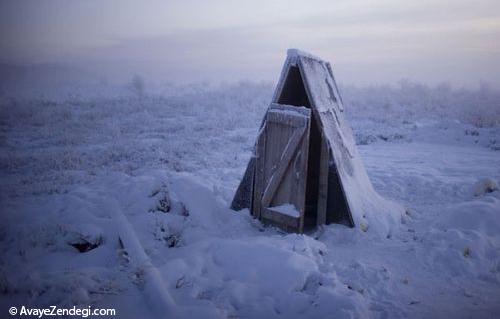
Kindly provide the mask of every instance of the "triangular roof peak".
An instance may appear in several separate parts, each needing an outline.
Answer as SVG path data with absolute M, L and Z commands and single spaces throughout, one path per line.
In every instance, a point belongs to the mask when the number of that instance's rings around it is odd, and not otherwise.
M 314 55 L 304 51 L 295 48 L 291 48 L 287 50 L 287 57 L 290 58 L 295 58 L 300 56 L 302 57 L 306 57 L 315 60 L 319 62 L 327 62 L 322 59 Z
M 326 110 L 326 108 L 333 107 L 333 102 L 339 110 L 344 111 L 343 102 L 333 74 L 332 68 L 330 63 L 310 53 L 297 49 L 292 48 L 287 50 L 287 57 L 285 61 L 276 87 L 274 92 L 272 101 L 278 103 L 284 89 L 291 84 L 295 84 L 295 88 L 300 86 L 295 82 L 300 80 L 305 87 L 310 104 L 322 111 Z M 297 81 L 287 81 L 291 73 Z

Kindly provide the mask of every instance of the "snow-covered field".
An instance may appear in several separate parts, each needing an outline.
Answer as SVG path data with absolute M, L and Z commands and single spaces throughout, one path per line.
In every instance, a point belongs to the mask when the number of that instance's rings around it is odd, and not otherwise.
M 5 316 L 10 305 L 116 307 L 119 318 L 159 318 L 172 311 L 175 316 L 214 318 L 386 318 L 497 317 L 500 313 L 500 112 L 498 94 L 457 92 L 445 87 L 432 90 L 416 87 L 396 91 L 344 89 L 344 97 L 362 157 L 376 190 L 407 208 L 399 228 L 388 238 L 334 224 L 305 235 L 286 234 L 255 221 L 244 211 L 238 213 L 227 209 L 250 156 L 259 124 L 272 95 L 271 84 L 242 83 L 217 87 L 190 86 L 138 97 L 121 95 L 77 95 L 61 98 L 2 99 L 0 111 L 0 210 L 0 315 Z M 118 238 L 125 235 L 137 240 L 147 256 L 123 248 Z M 457 97 L 470 104 L 449 111 L 449 106 L 457 104 Z M 416 107 L 418 92 L 427 97 Z M 123 226 L 123 215 L 129 228 Z

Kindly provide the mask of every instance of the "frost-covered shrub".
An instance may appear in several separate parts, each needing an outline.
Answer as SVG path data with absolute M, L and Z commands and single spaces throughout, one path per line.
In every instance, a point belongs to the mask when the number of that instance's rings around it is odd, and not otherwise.
M 170 90 L 160 94 L 144 94 L 141 99 L 131 98 L 126 95 L 106 97 L 71 97 L 65 100 L 40 98 L 25 98 L 5 99 L 0 102 L 0 128 L 4 134 L 0 135 L 0 167 L 5 178 L 0 189 L 8 193 L 37 192 L 63 192 L 62 181 L 74 182 L 89 175 L 77 173 L 81 171 L 114 170 L 130 173 L 139 168 L 160 167 L 177 171 L 193 171 L 210 167 L 223 169 L 240 165 L 242 160 L 235 156 L 224 157 L 219 154 L 242 149 L 250 149 L 264 113 L 271 99 L 272 84 L 242 82 L 237 84 L 216 86 L 202 85 L 173 86 Z
M 498 185 L 495 180 L 494 180 L 490 178 L 486 178 L 477 182 L 473 187 L 473 192 L 474 196 L 479 196 L 496 191 L 497 189 L 498 191 Z
M 140 76 L 138 75 L 134 75 L 130 83 L 129 87 L 133 94 L 140 98 L 142 98 L 144 96 L 145 90 L 145 83 L 144 79 Z
M 433 87 L 409 81 L 402 81 L 396 86 L 374 86 L 361 88 L 353 86 L 346 86 L 341 89 L 348 114 L 356 118 L 370 118 L 378 121 L 390 123 L 394 120 L 413 120 L 426 118 L 447 119 L 454 119 L 480 127 L 500 125 L 500 91 L 492 88 L 484 83 L 477 89 L 454 89 L 446 83 Z
M 8 192 L 21 192 L 25 189 L 43 193 L 65 191 L 60 181 L 74 182 L 88 175 L 77 172 L 115 169 L 129 174 L 139 168 L 160 167 L 176 171 L 220 170 L 221 174 L 227 175 L 226 169 L 237 169 L 248 160 L 260 124 L 272 97 L 273 87 L 271 83 L 240 82 L 235 84 L 212 85 L 207 83 L 184 85 L 169 85 L 144 91 L 141 99 L 130 97 L 129 92 L 99 96 L 82 94 L 69 95 L 66 99 L 32 98 L 0 98 L 0 142 L 0 166 L 5 178 L 0 190 Z M 345 87 L 341 89 L 347 112 L 355 129 L 357 141 L 363 145 L 379 140 L 406 140 L 408 132 L 417 120 L 430 118 L 447 120 L 454 119 L 480 126 L 500 124 L 500 93 L 485 85 L 476 90 L 454 89 L 445 84 L 435 87 L 402 81 L 399 86 L 383 86 L 363 88 Z M 488 138 L 490 148 L 498 149 L 498 141 Z M 136 79 L 136 89 L 145 88 Z M 403 129 L 395 122 L 405 124 Z M 476 137 L 473 129 L 469 136 Z M 380 123 L 373 127 L 373 121 Z

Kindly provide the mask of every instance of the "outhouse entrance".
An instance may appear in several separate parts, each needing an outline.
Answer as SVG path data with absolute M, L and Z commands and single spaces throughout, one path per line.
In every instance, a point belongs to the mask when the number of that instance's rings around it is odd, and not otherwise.
M 344 136 L 348 136 L 349 131 L 344 132 L 343 118 L 337 101 L 336 86 L 328 64 L 315 58 L 292 52 L 287 59 L 270 106 L 263 121 L 255 147 L 255 154 L 250 160 L 242 180 L 234 197 L 231 207 L 236 210 L 248 208 L 254 217 L 268 223 L 274 224 L 288 231 L 304 232 L 322 224 L 340 223 L 354 227 L 351 210 L 344 188 L 344 178 L 351 186 L 352 174 L 346 171 L 353 157 L 344 140 Z M 343 169 L 338 171 L 337 164 Z
M 320 169 L 321 147 L 322 137 L 315 114 L 312 111 L 311 115 L 309 135 L 309 144 L 307 164 L 306 192 L 305 197 L 304 228 L 305 230 L 313 228 L 317 225 L 318 197 Z M 301 75 L 300 70 L 297 66 L 290 66 L 283 88 L 277 102 L 278 104 L 289 105 L 299 107 L 305 107 L 311 110 L 311 104 Z

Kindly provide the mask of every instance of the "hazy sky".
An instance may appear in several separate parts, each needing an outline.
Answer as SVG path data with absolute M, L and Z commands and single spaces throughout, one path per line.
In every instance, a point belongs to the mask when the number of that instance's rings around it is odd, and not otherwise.
M 286 1 L 169 0 L 164 1 L 48 0 L 44 1 L 2 0 L 0 6 L 0 63 L 52 63 L 77 66 L 111 77 L 126 77 L 138 72 L 146 78 L 179 81 L 217 80 L 228 81 L 243 79 L 276 81 L 287 48 L 294 47 L 309 51 L 332 62 L 336 76 L 340 82 L 357 84 L 392 83 L 404 78 L 430 83 L 448 81 L 456 85 L 475 85 L 483 80 L 500 87 L 500 1 L 496 0 L 412 0 Z

